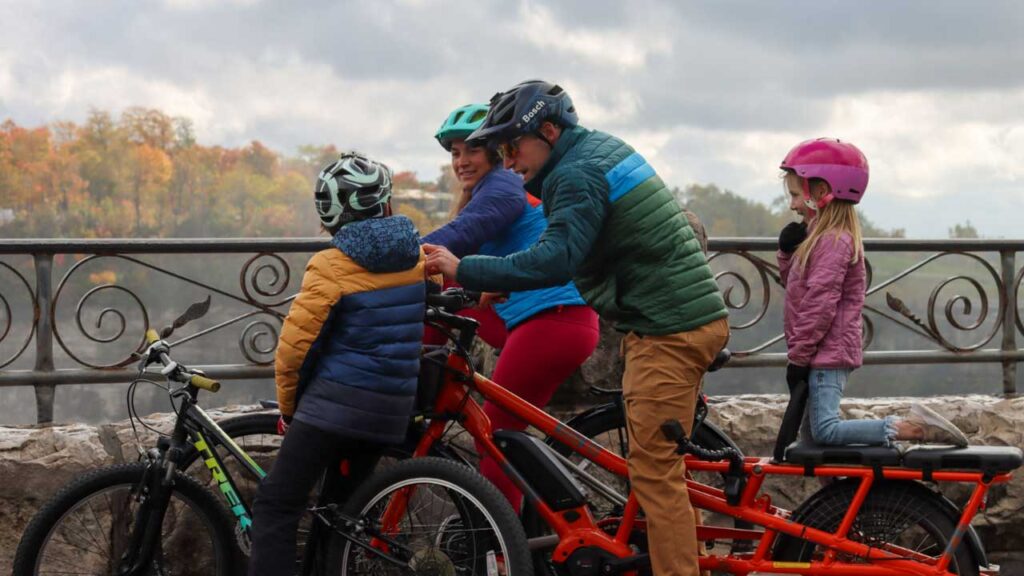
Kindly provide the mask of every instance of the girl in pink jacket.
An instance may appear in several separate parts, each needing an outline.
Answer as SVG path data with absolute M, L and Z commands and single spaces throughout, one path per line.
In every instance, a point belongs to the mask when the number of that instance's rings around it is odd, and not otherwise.
M 791 391 L 809 389 L 809 400 L 802 430 L 803 437 L 823 445 L 888 445 L 894 440 L 913 440 L 966 446 L 968 440 L 955 425 L 923 405 L 915 404 L 906 419 L 891 417 L 879 420 L 841 420 L 839 410 L 844 386 L 851 371 L 862 364 L 862 312 L 867 286 L 861 229 L 855 207 L 862 197 L 868 181 L 868 163 L 861 151 L 851 144 L 834 139 L 822 138 L 803 142 L 791 150 L 781 164 L 792 209 L 804 220 L 787 225 L 780 233 L 778 259 L 782 281 L 786 288 L 784 322 L 788 353 L 787 381 Z

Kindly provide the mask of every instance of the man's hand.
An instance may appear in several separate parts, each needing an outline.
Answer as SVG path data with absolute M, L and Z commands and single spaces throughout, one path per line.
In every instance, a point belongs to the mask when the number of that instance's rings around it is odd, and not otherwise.
M 456 277 L 457 270 L 460 260 L 456 257 L 446 248 L 442 246 L 429 244 L 424 244 L 423 249 L 427 256 L 425 265 L 427 274 L 431 275 L 440 273 L 449 279 L 454 280 Z

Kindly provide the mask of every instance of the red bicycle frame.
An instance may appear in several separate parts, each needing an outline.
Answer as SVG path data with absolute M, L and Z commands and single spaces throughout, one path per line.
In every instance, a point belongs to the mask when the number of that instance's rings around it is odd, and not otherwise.
M 942 555 L 934 558 L 892 545 L 880 549 L 846 538 L 877 476 L 873 468 L 853 466 L 821 466 L 814 468 L 814 476 L 859 478 L 859 487 L 848 510 L 835 532 L 822 531 L 790 520 L 788 511 L 773 506 L 767 494 L 758 496 L 767 475 L 804 476 L 803 466 L 771 464 L 767 457 L 746 457 L 743 468 L 747 481 L 738 506 L 728 505 L 723 490 L 687 479 L 691 503 L 696 507 L 764 527 L 764 531 L 705 526 L 697 526 L 698 540 L 745 539 L 759 542 L 754 553 L 700 556 L 700 567 L 743 575 L 753 572 L 838 576 L 897 575 L 952 575 L 947 569 L 976 512 L 984 507 L 984 499 L 990 485 L 1009 482 L 1010 474 L 999 474 L 987 479 L 981 472 L 931 472 L 932 481 L 975 483 L 975 488 L 960 517 L 954 534 Z M 632 530 L 644 528 L 635 496 L 631 492 L 617 529 L 612 535 L 600 528 L 586 505 L 568 510 L 554 511 L 523 478 L 493 441 L 491 425 L 481 406 L 468 395 L 473 391 L 617 476 L 628 477 L 626 461 L 494 382 L 474 372 L 460 355 L 451 353 L 434 407 L 438 417 L 431 420 L 412 457 L 426 456 L 434 443 L 440 440 L 449 421 L 455 418 L 522 491 L 527 505 L 533 506 L 559 539 L 551 556 L 557 563 L 565 560 L 580 547 L 597 547 L 623 559 L 635 554 L 628 541 Z M 827 548 L 823 559 L 810 562 L 783 562 L 771 560 L 771 549 L 778 534 L 794 536 Z M 898 468 L 882 468 L 879 476 L 889 480 L 923 480 L 923 471 Z M 711 462 L 685 457 L 688 471 L 728 472 L 728 462 Z M 407 496 L 391 501 L 383 519 L 386 527 L 403 514 Z M 836 557 L 841 554 L 869 561 L 865 563 L 840 562 Z

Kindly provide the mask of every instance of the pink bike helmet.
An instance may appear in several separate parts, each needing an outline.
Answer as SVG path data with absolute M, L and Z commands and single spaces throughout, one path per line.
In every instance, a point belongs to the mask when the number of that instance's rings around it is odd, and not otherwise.
M 869 179 L 869 168 L 867 160 L 863 153 L 854 145 L 834 138 L 819 138 L 802 142 L 791 149 L 782 162 L 780 168 L 793 171 L 799 176 L 805 179 L 805 196 L 810 197 L 806 179 L 817 178 L 824 180 L 830 185 L 832 193 L 816 202 L 820 210 L 835 198 L 857 204 L 863 196 Z

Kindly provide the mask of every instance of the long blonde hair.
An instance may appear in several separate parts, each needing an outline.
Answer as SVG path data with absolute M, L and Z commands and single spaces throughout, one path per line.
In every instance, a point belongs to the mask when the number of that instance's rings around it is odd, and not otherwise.
M 819 240 L 830 234 L 837 238 L 844 232 L 850 234 L 854 249 L 850 264 L 854 264 L 864 257 L 863 239 L 861 227 L 855 205 L 847 201 L 834 199 L 816 214 L 810 225 L 808 236 L 799 246 L 794 254 L 796 263 L 800 269 L 805 269 L 810 256 Z M 785 177 L 798 179 L 799 183 L 803 186 L 802 178 L 791 172 Z
M 454 220 L 457 215 L 463 210 L 470 200 L 472 196 L 472 188 L 463 188 L 457 197 L 454 197 L 448 214 L 448 221 Z

